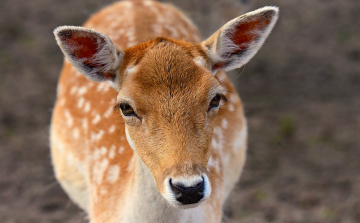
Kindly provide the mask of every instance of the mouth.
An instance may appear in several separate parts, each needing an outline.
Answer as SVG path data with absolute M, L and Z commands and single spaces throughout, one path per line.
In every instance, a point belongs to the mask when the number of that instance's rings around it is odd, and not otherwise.
M 199 202 L 191 204 L 183 204 L 179 202 L 170 202 L 171 205 L 176 208 L 181 209 L 189 209 L 198 207 L 202 202 L 203 204 L 203 201 L 199 201 Z

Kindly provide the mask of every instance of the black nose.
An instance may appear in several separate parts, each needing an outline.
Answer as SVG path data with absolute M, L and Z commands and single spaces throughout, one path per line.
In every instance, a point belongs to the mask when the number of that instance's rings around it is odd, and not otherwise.
M 204 180 L 202 177 L 202 181 L 193 186 L 187 187 L 180 183 L 173 183 L 171 179 L 170 180 L 170 185 L 175 195 L 177 201 L 185 205 L 190 204 L 194 204 L 200 201 L 204 196 Z

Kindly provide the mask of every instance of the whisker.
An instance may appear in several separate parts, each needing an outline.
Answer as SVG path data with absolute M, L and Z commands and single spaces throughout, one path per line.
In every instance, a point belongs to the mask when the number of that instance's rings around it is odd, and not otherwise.
M 165 218 L 165 214 L 166 214 L 170 207 L 170 204 L 166 204 L 167 206 L 167 207 L 163 214 L 161 218 L 161 222 L 163 222 Z

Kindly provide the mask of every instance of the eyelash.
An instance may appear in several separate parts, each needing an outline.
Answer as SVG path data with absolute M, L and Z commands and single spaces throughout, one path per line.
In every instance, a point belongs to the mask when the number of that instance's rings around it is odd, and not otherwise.
M 228 100 L 223 94 L 219 93 L 217 94 L 216 94 L 210 102 L 208 109 L 208 112 L 212 110 L 212 109 L 219 108 L 221 101 L 222 100 L 226 103 Z M 212 103 L 215 102 L 215 104 Z
M 227 97 L 223 94 L 219 93 L 218 95 L 222 98 L 220 99 L 224 99 L 223 100 L 226 104 L 228 101 Z
M 121 110 L 119 111 L 121 112 L 123 116 L 125 116 L 129 118 L 133 118 L 136 117 L 140 119 L 134 110 L 128 103 L 124 102 L 119 102 L 114 106 L 113 110 L 114 108 L 114 112 L 115 111 Z M 125 114 L 123 110 L 124 108 L 125 110 L 125 106 L 127 106 L 131 108 L 133 112 L 130 114 Z

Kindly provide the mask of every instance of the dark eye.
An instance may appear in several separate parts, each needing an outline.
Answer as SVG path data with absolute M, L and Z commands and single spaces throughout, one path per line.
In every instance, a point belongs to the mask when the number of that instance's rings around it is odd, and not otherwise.
M 220 95 L 216 95 L 211 101 L 209 105 L 208 111 L 209 111 L 213 108 L 218 108 L 220 104 L 221 98 L 221 96 Z
M 137 116 L 135 112 L 134 111 L 134 110 L 129 104 L 125 103 L 121 103 L 120 106 L 119 106 L 124 116 Z

